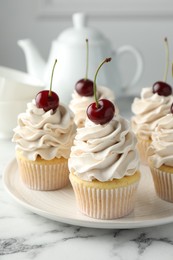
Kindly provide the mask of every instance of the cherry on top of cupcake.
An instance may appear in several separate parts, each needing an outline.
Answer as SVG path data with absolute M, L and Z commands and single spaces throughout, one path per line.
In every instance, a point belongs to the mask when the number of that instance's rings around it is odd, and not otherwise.
M 77 93 L 81 96 L 93 96 L 94 93 L 93 88 L 93 81 L 89 79 L 88 78 L 88 72 L 89 56 L 89 52 L 88 39 L 86 39 L 86 73 L 85 78 L 80 79 L 75 85 L 75 89 Z
M 36 106 L 39 108 L 43 108 L 45 112 L 46 112 L 52 109 L 54 111 L 58 108 L 59 104 L 59 99 L 58 95 L 54 92 L 52 90 L 52 83 L 53 77 L 55 66 L 57 62 L 57 60 L 55 60 L 52 71 L 51 77 L 50 88 L 49 90 L 45 90 L 41 91 L 37 94 L 35 98 Z
M 166 37 L 164 40 L 166 47 L 166 67 L 165 71 L 164 80 L 162 81 L 158 81 L 154 83 L 152 89 L 153 93 L 156 93 L 161 96 L 168 96 L 172 94 L 172 88 L 167 82 L 166 84 L 168 71 L 169 65 L 169 52 L 168 41 Z
M 111 58 L 106 58 L 99 66 L 97 70 L 96 71 L 94 79 L 94 94 L 95 102 L 90 104 L 88 107 L 86 112 L 89 119 L 96 124 L 100 124 L 102 125 L 109 122 L 113 117 L 115 112 L 115 108 L 114 104 L 110 101 L 106 99 L 102 99 L 98 100 L 97 93 L 96 81 L 97 75 L 99 71 L 103 64 L 111 61 Z

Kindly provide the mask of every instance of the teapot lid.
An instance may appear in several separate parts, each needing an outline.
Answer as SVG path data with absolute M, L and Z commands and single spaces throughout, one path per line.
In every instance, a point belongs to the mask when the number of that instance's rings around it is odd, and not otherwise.
M 107 43 L 108 40 L 104 37 L 104 35 L 100 33 L 97 29 L 91 28 L 87 26 L 87 19 L 86 14 L 82 13 L 74 13 L 72 17 L 73 25 L 73 27 L 67 29 L 62 32 L 57 39 L 59 41 L 58 42 L 66 44 L 83 44 L 86 42 L 83 40 L 88 39 L 91 45 L 93 43 L 96 44 L 103 44 Z

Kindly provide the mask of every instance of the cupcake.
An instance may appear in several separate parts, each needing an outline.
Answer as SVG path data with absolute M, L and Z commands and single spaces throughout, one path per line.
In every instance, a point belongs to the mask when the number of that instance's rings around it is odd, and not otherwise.
M 158 125 L 156 126 L 155 130 L 152 134 L 152 143 L 148 150 L 148 159 L 153 179 L 156 192 L 158 196 L 162 199 L 166 201 L 173 202 L 173 152 L 172 154 L 173 148 L 173 114 L 169 113 L 158 121 Z
M 60 104 L 54 113 L 52 109 L 46 112 L 41 108 L 37 108 L 34 100 L 30 103 L 28 103 L 26 112 L 18 115 L 18 125 L 14 130 L 14 135 L 12 141 L 16 143 L 16 155 L 19 168 L 19 172 L 22 180 L 29 188 L 37 190 L 52 190 L 59 189 L 67 185 L 69 180 L 68 161 L 69 156 L 75 133 L 75 126 L 73 121 L 73 117 L 66 106 Z
M 168 113 L 170 109 L 170 105 L 172 104 L 173 100 L 172 91 L 171 87 L 167 84 L 162 82 L 156 82 L 160 84 L 166 84 L 164 85 L 168 86 L 168 90 L 165 96 L 165 92 L 163 91 L 156 90 L 151 88 L 152 87 L 144 88 L 142 89 L 140 98 L 135 98 L 132 104 L 132 113 L 133 111 L 134 115 L 132 118 L 132 128 L 137 137 L 138 142 L 137 146 L 142 163 L 147 163 L 147 150 L 151 143 L 151 136 L 157 124 L 159 119 L 164 116 Z M 158 86 L 155 82 L 156 85 L 153 86 Z
M 76 127 L 74 123 L 73 116 L 71 112 L 65 105 L 59 104 L 59 98 L 56 93 L 52 91 L 45 90 L 38 93 L 35 99 L 31 102 L 27 104 L 26 112 L 19 114 L 18 119 L 18 124 L 14 131 L 12 141 L 16 143 L 16 156 L 18 164 L 20 177 L 26 186 L 31 189 L 38 190 L 54 190 L 62 188 L 69 183 L 69 179 L 68 160 L 71 148 L 76 131 Z
M 85 122 L 86 116 L 86 109 L 94 100 L 93 90 L 92 93 L 90 96 L 85 96 L 81 94 L 78 93 L 75 88 L 72 94 L 72 98 L 70 102 L 69 107 L 74 114 L 74 120 L 77 127 L 83 127 Z M 107 87 L 103 86 L 99 86 L 98 89 L 98 98 L 100 99 L 105 98 L 111 100 L 113 103 L 114 101 L 114 94 L 112 90 L 111 90 Z
M 111 121 L 103 125 L 97 125 L 90 120 L 86 120 L 85 127 L 77 129 L 77 133 L 71 151 L 69 162 L 70 178 L 75 194 L 78 206 L 81 212 L 91 217 L 101 219 L 111 219 L 123 217 L 131 212 L 134 208 L 135 196 L 140 176 L 138 169 L 138 157 L 135 147 L 136 143 L 136 139 L 134 134 L 131 130 L 128 122 L 119 115 L 115 115 Z
M 136 138 L 134 134 L 131 130 L 128 121 L 121 117 L 116 111 L 113 103 L 106 99 L 96 100 L 97 101 L 89 105 L 87 109 L 87 116 L 84 127 L 77 129 L 77 133 L 72 147 L 68 165 L 70 173 L 69 177 L 74 191 L 79 210 L 84 214 L 92 218 L 103 219 L 115 219 L 125 216 L 131 212 L 134 208 L 136 191 L 139 183 L 140 175 L 138 168 L 139 164 L 137 152 L 135 148 L 136 144 Z M 96 84 L 94 90 L 96 93 Z

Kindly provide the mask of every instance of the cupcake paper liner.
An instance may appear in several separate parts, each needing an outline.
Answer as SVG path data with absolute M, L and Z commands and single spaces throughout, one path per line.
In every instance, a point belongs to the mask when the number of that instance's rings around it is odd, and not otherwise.
M 155 188 L 156 193 L 161 199 L 169 202 L 173 202 L 173 173 L 166 172 L 158 168 L 159 169 L 150 166 L 150 168 L 152 175 Z
M 19 170 L 20 175 L 22 180 L 28 188 L 36 190 L 48 191 L 49 190 L 56 190 L 62 188 L 68 184 L 69 182 L 69 173 L 67 161 L 68 160 L 64 159 L 64 162 L 56 163 L 50 163 L 46 161 L 46 163 L 41 163 L 41 164 L 34 162 L 18 158 L 17 157 L 18 162 Z
M 93 187 L 88 187 L 85 185 L 76 182 L 70 174 L 71 185 L 72 184 L 76 199 L 79 210 L 84 214 L 90 217 L 98 219 L 113 219 L 120 218 L 127 215 L 134 209 L 135 203 L 135 198 L 138 182 L 133 183 L 127 186 L 113 189 L 101 189 Z
M 143 164 L 148 164 L 148 155 L 147 153 L 149 145 L 150 147 L 151 141 L 149 140 L 145 140 L 141 138 L 138 137 L 137 140 L 138 140 L 137 144 L 137 148 L 139 153 L 140 159 Z

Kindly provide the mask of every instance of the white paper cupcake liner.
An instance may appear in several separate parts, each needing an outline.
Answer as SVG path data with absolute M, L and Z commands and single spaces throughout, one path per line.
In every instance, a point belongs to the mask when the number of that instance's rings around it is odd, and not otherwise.
M 169 202 L 173 202 L 173 173 L 166 172 L 156 168 L 152 167 L 150 167 L 152 175 L 155 188 L 156 194 L 162 199 Z
M 22 159 L 23 160 L 18 159 L 19 172 L 22 180 L 28 188 L 36 190 L 45 190 L 43 191 L 50 190 L 56 190 L 62 188 L 68 184 L 69 182 L 69 173 L 68 166 L 67 162 L 62 163 L 62 162 L 58 164 L 59 163 L 53 164 L 49 163 L 43 164 L 32 163 L 32 161 L 26 161 Z
M 98 219 L 113 219 L 120 218 L 127 215 L 134 209 L 135 203 L 135 198 L 138 182 L 132 184 L 128 186 L 112 189 L 101 189 L 88 187 L 75 182 L 71 180 L 72 185 L 74 190 L 77 203 L 79 210 L 84 214 L 90 217 Z
M 151 142 L 147 140 L 143 140 L 140 138 L 138 138 L 137 147 L 139 153 L 140 159 L 143 164 L 148 164 L 148 147 L 150 146 Z

